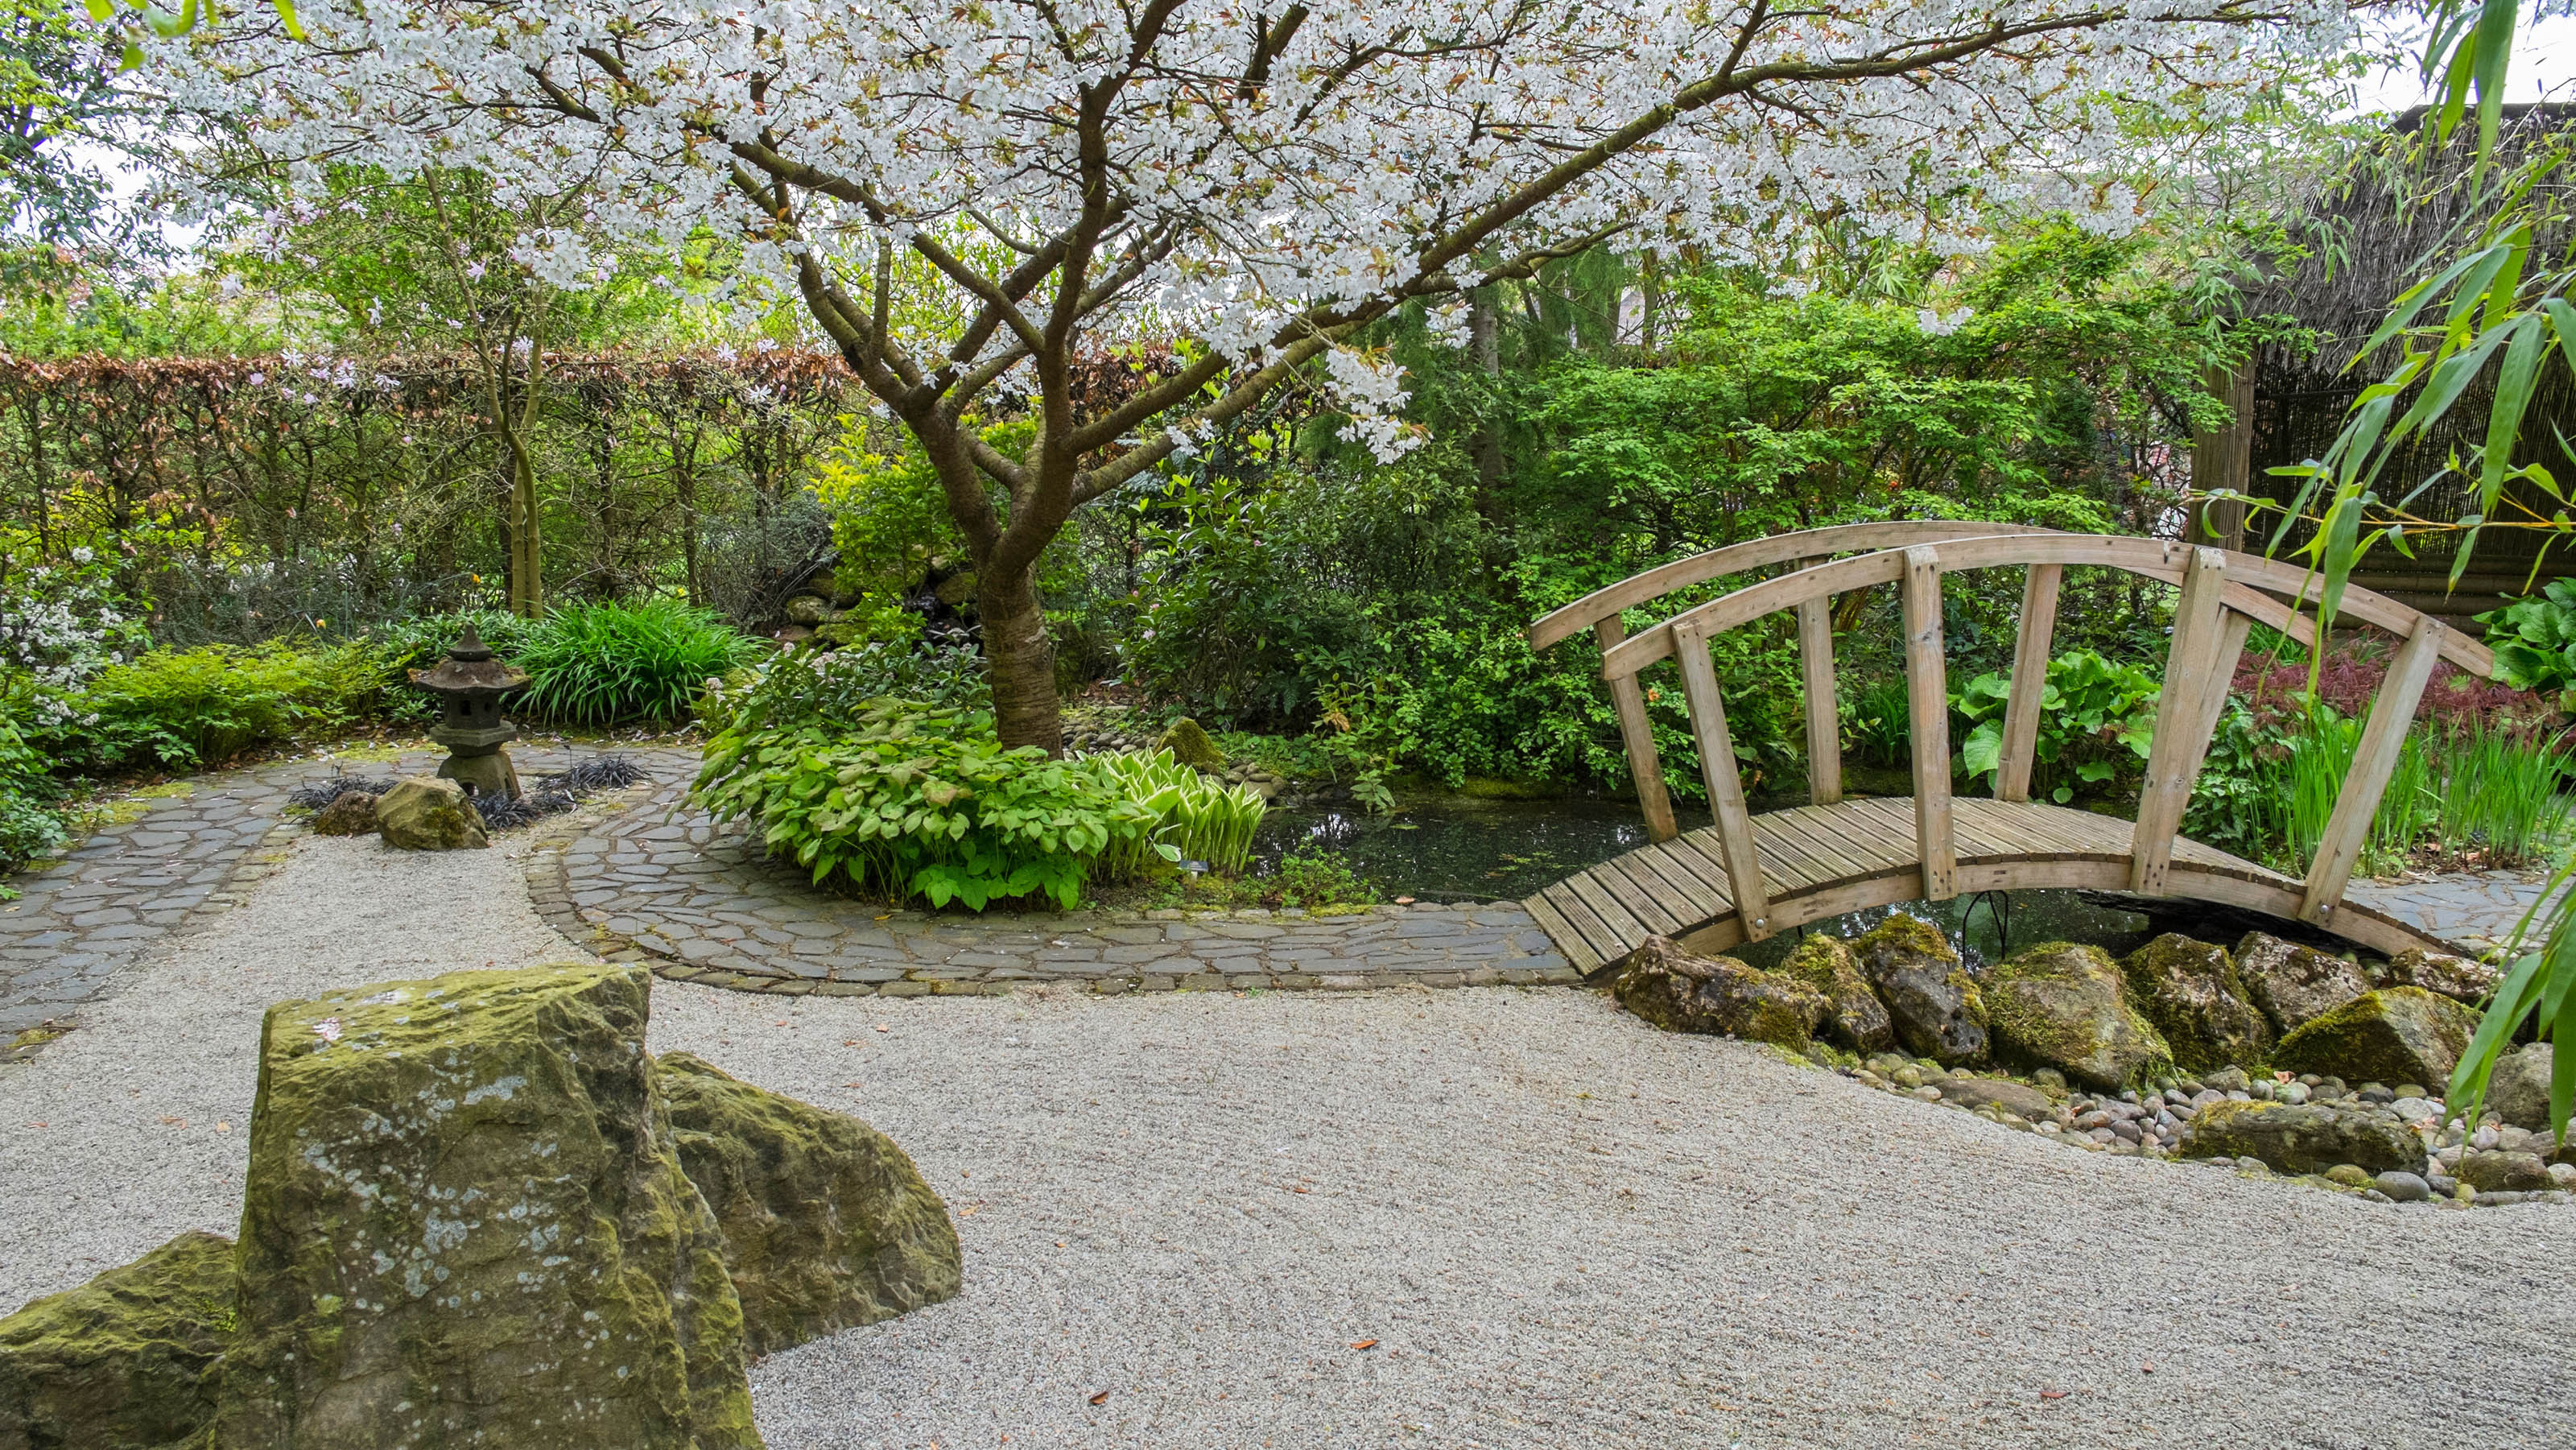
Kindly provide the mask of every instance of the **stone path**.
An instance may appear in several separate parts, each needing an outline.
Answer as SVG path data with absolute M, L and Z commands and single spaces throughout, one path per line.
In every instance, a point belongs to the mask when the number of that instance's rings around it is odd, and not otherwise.
M 648 800 L 535 862 L 530 887 L 537 905 L 568 937 L 611 959 L 653 958 L 662 976 L 760 992 L 850 996 L 990 993 L 1033 982 L 1068 982 L 1088 990 L 1351 989 L 1406 984 L 1433 986 L 1571 983 L 1581 979 L 1518 904 L 1384 906 L 1336 913 L 1269 912 L 1109 914 L 998 911 L 979 917 L 892 910 L 815 891 L 800 872 L 765 860 L 739 830 L 720 830 L 682 799 L 694 757 L 668 751 L 639 755 L 659 783 Z
M 2347 891 L 2349 898 L 2419 926 L 2437 936 L 2481 952 L 2502 944 L 2548 883 L 2545 877 L 2502 871 L 2442 875 L 2428 880 L 2399 882 L 2355 881 Z
M 381 776 L 430 772 L 441 754 L 424 750 L 391 761 L 308 756 L 185 780 L 116 804 L 132 817 L 103 826 L 51 868 L 6 879 L 22 898 L 0 905 L 0 1057 L 32 1051 L 49 1032 L 68 1028 L 119 968 L 200 913 L 224 910 L 237 902 L 244 888 L 272 873 L 285 835 L 302 827 L 280 820 L 289 793 L 302 784 L 339 774 Z M 512 752 L 525 773 L 559 770 L 587 751 L 525 746 Z

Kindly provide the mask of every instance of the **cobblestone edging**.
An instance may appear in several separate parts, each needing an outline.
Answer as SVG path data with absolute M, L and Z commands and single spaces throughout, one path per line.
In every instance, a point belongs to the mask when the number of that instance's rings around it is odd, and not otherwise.
M 656 786 L 647 800 L 564 841 L 541 840 L 528 865 L 529 892 L 541 915 L 569 940 L 610 960 L 648 960 L 664 978 L 783 995 L 988 994 L 1037 983 L 1061 983 L 1100 993 L 1169 990 L 1348 990 L 1407 985 L 1573 984 L 1581 979 L 1517 903 L 1376 908 L 1344 913 L 1261 912 L 954 916 L 882 910 L 815 890 L 685 804 L 685 781 L 655 760 Z

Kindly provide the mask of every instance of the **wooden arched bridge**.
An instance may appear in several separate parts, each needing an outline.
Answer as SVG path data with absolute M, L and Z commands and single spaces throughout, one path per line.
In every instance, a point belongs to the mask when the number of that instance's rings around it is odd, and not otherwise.
M 2338 612 L 2401 638 L 2310 871 L 2299 881 L 2181 836 L 2178 831 L 2251 624 L 2258 620 L 2313 644 L 2318 577 L 2296 565 L 2189 543 L 1949 521 L 1853 524 L 1752 540 L 1661 566 L 1598 591 L 1537 621 L 1531 643 L 1545 649 L 1590 629 L 1599 644 L 1651 843 L 1547 888 L 1524 903 L 1574 964 L 1588 972 L 1618 964 L 1650 934 L 1712 952 L 1866 907 L 1994 890 L 2079 887 L 2197 899 L 2303 921 L 2380 952 L 2445 944 L 2342 896 L 2436 660 L 2490 676 L 2491 652 L 2427 616 L 2366 589 L 2346 589 Z M 2071 564 L 2109 567 L 2181 588 L 2136 822 L 2030 800 L 2029 787 L 2062 573 Z M 1797 614 L 1812 803 L 1755 815 L 1748 810 L 1709 649 L 1711 637 L 1783 610 Z M 1844 798 L 1829 609 L 1835 596 L 1890 583 L 1899 586 L 1912 740 L 1911 798 Z M 1944 573 L 1994 568 L 2027 570 L 1993 799 L 1953 796 L 1941 596 Z M 1648 723 L 1638 672 L 1666 658 L 1676 659 L 1714 824 L 1679 832 Z M 1680 590 L 1780 565 L 1786 571 L 1682 611 L 1630 637 L 1621 614 Z

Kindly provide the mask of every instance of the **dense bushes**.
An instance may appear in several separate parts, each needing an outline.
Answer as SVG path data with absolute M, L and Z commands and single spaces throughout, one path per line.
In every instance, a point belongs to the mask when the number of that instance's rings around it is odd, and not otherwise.
M 605 726 L 638 721 L 668 722 L 683 719 L 707 679 L 723 675 L 752 656 L 761 646 L 733 631 L 711 613 L 665 598 L 632 603 L 579 603 L 555 609 L 532 630 L 513 662 L 530 674 L 532 682 L 516 704 L 530 718 L 583 726 Z

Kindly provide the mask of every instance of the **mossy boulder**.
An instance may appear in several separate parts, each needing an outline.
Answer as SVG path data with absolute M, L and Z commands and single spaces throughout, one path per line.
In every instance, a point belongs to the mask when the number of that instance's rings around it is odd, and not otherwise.
M 2460 1182 L 2482 1192 L 2530 1192 L 2548 1189 L 2551 1185 L 2547 1165 L 2539 1155 L 2528 1151 L 2471 1150 L 2462 1156 L 2456 1175 Z
M 377 830 L 385 844 L 398 849 L 430 851 L 488 847 L 488 831 L 467 790 L 455 781 L 428 777 L 411 777 L 399 781 L 376 802 Z
M 2312 1020 L 2283 1038 L 2272 1057 L 2276 1067 L 2296 1073 L 2338 1076 L 2348 1082 L 2446 1084 L 2477 1027 L 2478 1014 L 2454 1000 L 2417 987 L 2398 986 L 2369 992 Z
M 2549 1098 L 2553 1067 L 2553 1047 L 2549 1042 L 2535 1042 L 2499 1055 L 2490 1078 L 2484 1104 L 2486 1110 L 2494 1113 L 2507 1124 L 2536 1132 L 2549 1129 Z
M 745 1381 L 742 1313 L 712 1212 L 681 1169 L 644 1040 L 648 977 L 635 968 L 543 967 L 362 987 L 271 1008 L 265 1020 L 238 1265 L 239 1328 L 223 1372 L 215 1441 L 229 1450 L 314 1445 L 472 1445 L 490 1450 L 616 1446 L 626 1450 L 727 1450 L 758 1445 Z
M 747 1084 L 686 1053 L 667 1053 L 655 1062 L 681 1167 L 706 1200 L 722 1236 L 726 1266 L 740 1299 L 745 1336 L 752 1354 L 769 1354 L 850 1326 L 875 1323 L 957 1294 L 963 1269 L 958 1239 L 944 1205 L 900 1148 L 865 1123 Z
M 2388 984 L 2419 987 L 2472 1005 L 2483 1001 L 2501 984 L 2501 971 L 2490 964 L 2461 956 L 2416 948 L 2401 952 L 2389 960 Z
M 1897 1042 L 1893 1024 L 1885 1005 L 1878 1000 L 1846 943 L 1821 934 L 1808 934 L 1784 959 L 1777 970 L 1826 998 L 1828 1006 L 1824 1024 L 1828 1038 L 1860 1054 L 1888 1051 Z
M 2180 1150 L 2186 1156 L 2255 1157 L 2276 1170 L 2289 1173 L 2322 1173 L 2338 1164 L 2351 1163 L 2371 1172 L 2394 1171 L 2423 1174 L 2428 1159 L 2421 1139 L 2396 1114 L 2374 1107 L 2227 1100 L 2200 1110 L 2185 1127 Z
M 2275 1040 L 2268 1020 L 2248 997 L 2231 955 L 2222 947 L 2168 932 L 2128 955 L 2120 964 L 2132 1003 L 2163 1037 L 2178 1068 L 2195 1074 L 2227 1067 L 2251 1067 L 2262 1061 Z
M 217 1235 L 190 1231 L 127 1265 L 108 1270 L 77 1289 L 35 1300 L 0 1322 L 0 1446 L 10 1450 L 154 1450 L 199 1438 L 215 1412 L 215 1370 L 233 1323 L 233 1242 Z
M 1998 966 L 1982 988 L 1995 1050 L 2006 1061 L 2022 1068 L 2054 1067 L 2075 1081 L 2114 1091 L 2136 1085 L 2151 1070 L 2170 1065 L 2171 1053 L 2163 1037 L 2127 1000 L 2121 971 L 2099 947 L 2057 941 L 2025 949 Z
M 1630 957 L 1613 987 L 1617 997 L 1631 1012 L 1664 1030 L 1729 1035 L 1805 1052 L 1828 1006 L 1825 997 L 1784 974 L 1759 970 L 1731 957 L 1696 958 L 1664 937 L 1649 937 Z
M 1897 913 L 1848 945 L 1862 972 L 1889 1014 L 1896 1036 L 1909 1052 L 1948 1067 L 1983 1062 L 1989 1051 L 1988 1012 L 1977 985 L 1962 968 L 1959 957 L 1937 927 L 1909 914 Z
M 1997 1107 L 2027 1120 L 2035 1121 L 2053 1116 L 2056 1106 L 2054 1099 L 2039 1088 L 2008 1079 L 1975 1077 L 1949 1077 L 1939 1081 L 1938 1086 L 1944 1102 L 1971 1109 Z
M 1222 770 L 1226 764 L 1226 758 L 1206 731 L 1192 718 L 1184 717 L 1173 722 L 1159 739 L 1159 746 L 1170 750 L 1178 763 L 1202 770 Z
M 316 834 L 332 836 L 362 835 L 378 832 L 378 798 L 372 793 L 352 790 L 343 792 L 312 817 L 311 828 Z
M 2355 965 L 2329 953 L 2296 944 L 2259 932 L 2249 932 L 2240 940 L 2235 953 L 2237 969 L 2250 1001 L 2266 1015 L 2278 1034 L 2285 1034 L 2366 994 L 2372 986 Z

